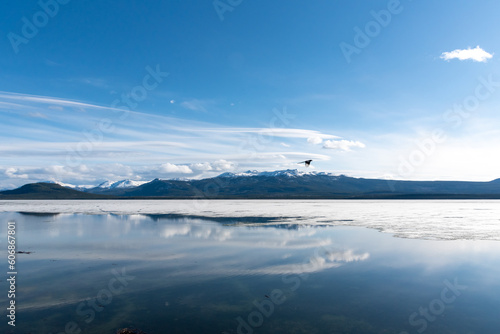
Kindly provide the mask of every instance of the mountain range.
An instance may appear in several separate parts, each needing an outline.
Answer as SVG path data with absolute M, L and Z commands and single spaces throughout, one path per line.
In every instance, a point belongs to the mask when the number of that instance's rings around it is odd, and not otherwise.
M 115 182 L 105 182 L 93 187 L 80 187 L 56 182 L 28 184 L 16 189 L 0 192 L 0 199 L 55 199 L 144 198 L 185 199 L 199 198 L 214 199 L 370 199 L 384 198 L 391 199 L 472 198 L 500 198 L 500 179 L 487 182 L 449 181 L 409 181 L 357 178 L 321 172 L 307 172 L 295 170 L 281 170 L 270 172 L 249 171 L 240 173 L 223 173 L 216 177 L 197 180 L 167 180 L 155 179 L 150 182 L 126 180 Z

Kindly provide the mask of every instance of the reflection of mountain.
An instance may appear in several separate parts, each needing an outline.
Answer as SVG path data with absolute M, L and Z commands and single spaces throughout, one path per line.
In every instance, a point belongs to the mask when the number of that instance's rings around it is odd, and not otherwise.
M 257 217 L 253 216 L 243 217 L 212 217 L 191 215 L 173 214 L 142 214 L 142 216 L 148 217 L 154 221 L 169 220 L 195 220 L 220 223 L 220 224 L 228 226 L 262 227 L 269 228 L 291 230 L 297 230 L 304 227 L 313 228 L 331 227 L 337 222 L 353 221 L 351 220 L 329 220 L 328 223 L 318 223 L 312 224 L 301 222 L 300 217 Z M 291 220 L 296 222 L 290 222 Z
M 47 213 L 29 212 L 18 212 L 19 214 L 27 216 L 42 217 L 55 217 L 59 215 L 59 213 Z
M 250 216 L 246 217 L 210 217 L 193 215 L 175 214 L 142 214 L 155 221 L 159 221 L 165 219 L 200 219 L 212 222 L 216 222 L 221 223 L 225 225 L 254 224 L 258 225 L 262 224 L 264 225 L 279 220 L 275 217 L 254 217 Z
M 218 199 L 222 198 L 235 199 L 328 199 L 344 198 L 400 198 L 404 199 L 425 198 L 500 198 L 500 184 L 498 180 L 487 182 L 435 181 L 403 181 L 356 178 L 316 172 L 302 172 L 295 170 L 268 172 L 225 173 L 213 178 L 197 180 L 163 180 L 157 179 L 140 185 L 131 181 L 126 181 L 102 185 L 82 192 L 69 192 L 69 188 L 59 187 L 49 187 L 43 183 L 27 185 L 15 190 L 0 192 L 0 198 L 90 198 L 91 193 L 117 197 L 138 198 L 189 198 Z

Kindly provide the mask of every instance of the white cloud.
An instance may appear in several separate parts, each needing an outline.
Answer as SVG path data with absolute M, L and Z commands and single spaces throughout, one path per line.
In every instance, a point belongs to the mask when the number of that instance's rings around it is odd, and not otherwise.
M 361 142 L 357 141 L 341 140 L 328 140 L 324 142 L 323 147 L 323 148 L 328 149 L 333 149 L 347 151 L 351 151 L 351 148 L 356 147 L 360 148 L 364 148 L 365 146 L 366 145 Z
M 450 52 L 443 52 L 440 57 L 440 58 L 448 61 L 452 59 L 467 60 L 472 60 L 478 62 L 485 62 L 493 57 L 493 55 L 487 52 L 478 46 L 472 50 L 470 47 L 467 49 L 457 49 Z
M 217 161 L 216 161 L 211 165 L 213 165 L 215 170 L 220 171 L 226 171 L 233 170 L 236 168 L 236 164 L 232 162 L 230 162 L 222 159 Z
M 212 171 L 213 169 L 212 165 L 210 163 L 206 162 L 202 163 L 194 163 L 190 165 L 190 167 L 192 170 L 201 171 Z
M 188 166 L 194 171 L 199 172 L 206 172 L 213 171 L 220 172 L 231 171 L 235 169 L 237 165 L 236 163 L 224 160 L 225 159 L 221 159 L 213 162 L 193 163 Z
M 27 179 L 29 175 L 25 174 L 21 174 L 22 172 L 15 168 L 7 168 L 4 173 L 10 178 L 14 178 Z
M 315 144 L 315 145 L 320 144 L 324 141 L 323 140 L 322 138 L 318 136 L 313 136 L 315 137 L 309 137 L 307 140 L 308 143 Z
M 26 180 L 20 184 L 46 181 L 50 180 L 55 181 L 61 181 L 73 184 L 96 184 L 106 180 L 137 179 L 141 178 L 131 167 L 116 163 L 110 164 L 94 166 L 90 167 L 84 164 L 73 167 L 57 165 L 53 165 L 41 167 L 7 167 L 2 172 L 11 179 L 21 179 Z M 0 171 L 2 171 L 2 166 L 0 166 Z
M 160 166 L 159 171 L 165 173 L 175 173 L 188 174 L 192 174 L 193 172 L 189 166 L 183 165 L 177 165 L 169 163 L 165 163 Z

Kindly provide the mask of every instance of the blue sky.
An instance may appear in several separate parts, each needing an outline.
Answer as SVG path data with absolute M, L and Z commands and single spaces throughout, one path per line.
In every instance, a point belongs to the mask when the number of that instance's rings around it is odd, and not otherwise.
M 95 184 L 104 180 L 207 177 L 230 171 L 302 168 L 297 162 L 313 158 L 311 169 L 355 176 L 421 180 L 425 179 L 490 180 L 500 177 L 500 120 L 499 21 L 500 3 L 496 1 L 317 1 L 147 1 L 106 1 L 44 0 L 0 4 L 2 38 L 0 51 L 0 188 L 9 188 L 36 181 L 55 180 L 75 184 Z

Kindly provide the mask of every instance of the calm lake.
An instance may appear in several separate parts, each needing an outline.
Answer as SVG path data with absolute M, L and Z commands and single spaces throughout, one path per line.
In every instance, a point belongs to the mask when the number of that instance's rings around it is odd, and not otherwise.
M 497 334 L 500 326 L 500 201 L 178 201 L 125 201 L 0 201 L 1 241 L 4 275 L 9 271 L 6 252 L 8 223 L 15 222 L 16 251 L 24 252 L 16 254 L 16 327 L 9 326 L 7 314 L 9 283 L 4 279 L 0 285 L 2 312 L 1 333 L 114 333 L 121 328 L 137 328 L 149 334 L 178 333 L 388 333 L 400 334 L 425 333 Z

